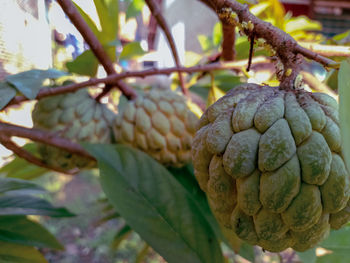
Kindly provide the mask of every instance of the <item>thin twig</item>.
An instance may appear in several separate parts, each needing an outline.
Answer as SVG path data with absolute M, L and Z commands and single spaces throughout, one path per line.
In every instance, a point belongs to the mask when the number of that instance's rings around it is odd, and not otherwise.
M 108 55 L 105 51 L 102 45 L 87 24 L 71 0 L 57 0 L 61 7 L 65 13 L 70 19 L 73 24 L 81 34 L 86 42 L 87 42 L 90 48 L 96 57 L 100 62 L 109 76 L 111 74 L 116 74 L 113 64 Z M 123 82 L 119 81 L 114 83 L 127 98 L 131 99 L 136 97 L 136 92 Z M 111 90 L 112 86 L 106 86 L 103 92 L 103 95 L 107 94 Z M 102 95 L 100 94 L 96 99 L 98 100 Z
M 23 138 L 27 138 L 33 141 L 39 142 L 53 146 L 67 151 L 71 153 L 80 155 L 91 160 L 96 160 L 90 154 L 83 149 L 80 145 L 69 140 L 58 136 L 58 135 L 53 133 L 44 131 L 37 129 L 24 127 L 2 122 L 0 122 L 0 133 L 9 137 L 15 136 Z
M 334 56 L 349 57 L 350 55 L 350 48 L 349 46 L 331 45 L 326 45 L 314 43 L 302 42 L 298 42 L 300 46 L 301 46 L 318 54 L 327 57 L 336 57 Z
M 289 35 L 280 29 L 275 27 L 271 24 L 260 19 L 253 15 L 249 10 L 248 5 L 239 3 L 237 1 L 225 0 L 199 0 L 214 10 L 218 15 L 223 14 L 227 17 L 227 10 L 230 10 L 237 15 L 238 19 L 237 21 L 232 15 L 231 19 L 231 24 L 232 28 L 239 23 L 242 27 L 244 32 L 247 36 L 251 36 L 254 33 L 257 39 L 262 38 L 273 47 L 284 66 L 284 74 L 282 75 L 280 84 L 281 88 L 289 88 L 294 86 L 294 82 L 301 69 L 301 65 L 303 62 L 301 55 L 307 58 L 317 61 L 327 67 L 337 67 L 339 64 L 314 52 L 302 47 Z
M 145 1 L 149 8 L 152 14 L 163 31 L 166 37 L 173 55 L 174 60 L 177 67 L 180 67 L 181 65 L 178 53 L 175 44 L 173 37 L 171 34 L 167 24 L 166 21 L 162 15 L 159 7 L 155 1 L 153 0 L 145 0 Z M 178 72 L 180 84 L 183 93 L 186 95 L 188 94 L 187 89 L 186 89 L 183 77 L 180 71 Z
M 248 72 L 250 71 L 251 63 L 252 65 L 252 60 L 254 52 L 254 47 L 255 35 L 254 32 L 250 38 L 249 37 L 250 43 L 250 48 L 249 52 L 248 65 L 246 69 L 247 73 Z
M 1 144 L 9 150 L 10 150 L 19 157 L 35 165 L 51 170 L 61 173 L 72 175 L 76 174 L 75 173 L 71 171 L 67 171 L 60 168 L 51 166 L 47 164 L 43 161 L 24 149 L 24 148 L 20 147 L 13 142 L 11 140 L 9 137 L 4 135 L 5 134 L 0 134 L 0 140 Z
M 223 43 L 222 41 L 222 59 L 225 61 L 233 61 L 235 58 L 236 53 L 235 50 L 235 38 L 236 40 L 235 33 L 235 27 L 231 27 L 233 26 L 222 21 Z
M 112 84 L 119 80 L 133 77 L 142 78 L 153 75 L 169 75 L 173 73 L 178 71 L 186 73 L 204 72 L 208 71 L 225 70 L 240 70 L 247 65 L 248 61 L 246 60 L 240 60 L 242 61 L 228 62 L 219 62 L 205 65 L 201 65 L 192 67 L 174 67 L 159 69 L 154 68 L 141 71 L 129 71 L 117 74 L 112 74 L 106 77 L 102 78 L 92 78 L 88 81 L 62 86 L 51 88 L 42 88 L 38 94 L 36 98 L 37 99 L 76 91 L 80 89 L 85 88 L 89 86 L 95 86 L 102 83 Z M 23 96 L 17 96 L 13 98 L 5 108 L 12 105 L 16 105 L 20 103 L 29 100 Z M 256 57 L 252 59 L 252 63 L 266 63 L 269 61 L 263 57 Z

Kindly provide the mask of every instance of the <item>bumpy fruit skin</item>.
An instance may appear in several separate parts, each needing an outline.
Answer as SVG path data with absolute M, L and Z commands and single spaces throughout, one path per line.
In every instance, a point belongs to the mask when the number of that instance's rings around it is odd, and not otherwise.
M 326 94 L 318 93 L 310 93 L 302 90 L 286 91 L 275 88 L 250 84 L 244 84 L 232 90 L 208 108 L 201 118 L 192 146 L 192 155 L 196 177 L 201 187 L 206 193 L 212 210 L 220 224 L 229 232 L 253 245 L 258 245 L 269 251 L 278 252 L 290 247 L 298 251 L 303 251 L 313 247 L 328 235 L 330 228 L 338 229 L 350 220 L 350 197 L 349 174 L 343 161 L 337 102 Z
M 74 93 L 70 93 L 49 97 L 42 99 L 36 104 L 32 114 L 34 128 L 50 131 L 58 135 L 76 142 L 106 143 L 110 143 L 111 139 L 111 126 L 115 115 L 104 105 L 97 102 L 89 95 L 87 90 L 80 90 Z M 90 168 L 94 166 L 94 162 L 78 155 L 67 152 L 58 148 L 42 144 L 40 144 L 39 151 L 42 157 L 48 164 L 65 169 L 71 169 L 76 167 L 81 168 Z
M 117 142 L 130 145 L 144 151 L 163 164 L 169 166 L 180 167 L 187 163 L 191 160 L 191 144 L 195 131 L 198 118 L 189 108 L 185 97 L 170 90 L 160 90 L 154 89 L 149 92 L 139 96 L 135 101 L 128 102 L 123 111 L 117 117 L 113 128 L 115 136 Z

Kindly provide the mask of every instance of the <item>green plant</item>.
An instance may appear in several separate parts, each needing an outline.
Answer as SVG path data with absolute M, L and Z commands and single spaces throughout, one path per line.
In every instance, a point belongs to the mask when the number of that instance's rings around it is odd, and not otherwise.
M 182 67 L 172 37 L 156 1 L 125 1 L 127 18 L 138 16 L 146 3 L 169 41 L 176 66 L 172 68 L 116 72 L 115 66 L 122 60 L 132 61 L 145 53 L 138 42 L 123 44 L 118 37 L 119 15 L 122 11 L 118 0 L 93 0 L 99 21 L 93 21 L 83 9 L 69 0 L 57 0 L 84 38 L 90 48 L 61 69 L 33 70 L 9 76 L 0 83 L 0 109 L 4 110 L 28 100 L 38 100 L 33 116 L 35 128 L 27 128 L 0 121 L 0 143 L 14 152 L 17 157 L 1 169 L 0 188 L 6 186 L 0 197 L 0 214 L 10 208 L 10 212 L 0 219 L 0 259 L 18 262 L 46 262 L 36 248 L 62 248 L 50 234 L 26 215 L 71 216 L 67 210 L 55 208 L 42 199 L 31 195 L 23 197 L 15 191 L 8 195 L 8 186 L 38 190 L 34 184 L 18 179 L 33 179 L 51 171 L 74 175 L 87 163 L 97 162 L 101 186 L 110 204 L 100 222 L 122 217 L 126 224 L 116 233 L 113 245 L 117 247 L 132 231 L 136 231 L 146 243 L 136 260 L 145 258 L 150 246 L 168 262 L 225 262 L 228 253 L 223 253 L 223 243 L 232 249 L 236 259 L 241 256 L 251 261 L 256 257 L 251 244 L 256 244 L 270 251 L 280 251 L 291 246 L 298 250 L 312 249 L 297 255 L 305 262 L 344 261 L 349 250 L 348 224 L 342 230 L 331 231 L 328 240 L 318 243 L 328 233 L 329 225 L 335 229 L 346 223 L 348 215 L 348 176 L 344 170 L 349 166 L 348 117 L 349 77 L 350 65 L 342 53 L 329 55 L 332 59 L 321 55 L 324 37 L 309 32 L 319 29 L 320 25 L 304 17 L 294 18 L 285 12 L 277 0 L 261 1 L 255 6 L 248 1 L 200 1 L 216 13 L 219 21 L 213 30 L 212 36 L 198 36 L 203 49 L 201 54 L 187 53 L 186 58 L 191 67 Z M 304 58 L 318 62 L 331 72 L 326 81 L 333 89 L 323 88 L 331 97 L 340 95 L 340 122 L 337 117 L 336 103 L 324 95 L 311 94 L 303 91 L 302 76 L 313 91 L 325 86 L 303 68 Z M 168 75 L 175 72 L 171 85 L 174 90 L 179 86 L 184 96 L 174 95 L 174 91 L 167 91 L 163 97 L 154 91 L 147 93 L 150 85 L 139 82 L 135 84 L 128 79 L 164 74 Z M 161 136 L 146 143 L 155 149 L 140 151 L 132 147 L 141 146 L 144 136 L 130 131 L 152 119 Z M 190 146 L 197 120 L 185 105 L 185 98 L 196 103 L 198 107 L 207 108 L 199 123 L 200 128 L 193 144 L 193 165 L 188 163 Z M 296 169 L 299 160 L 302 171 L 285 184 L 292 185 L 291 189 L 282 191 L 279 184 L 267 180 L 265 191 L 259 178 L 283 176 Z M 169 159 L 166 149 L 156 147 L 158 142 L 170 141 L 168 130 L 174 132 L 184 151 Z M 111 132 L 108 121 L 104 120 L 102 112 L 107 112 L 106 97 L 117 115 L 114 130 L 116 142 L 107 138 Z M 257 141 L 271 130 L 276 145 L 284 141 L 287 154 L 283 155 L 278 147 L 270 149 L 274 144 L 260 142 L 258 164 L 256 153 Z M 276 85 L 280 88 L 247 84 L 265 66 L 269 69 L 265 84 Z M 307 211 L 308 220 L 301 223 L 297 220 L 302 214 L 284 216 L 293 206 L 294 201 Z M 181 98 L 179 124 L 167 129 L 167 124 L 177 110 L 173 97 Z M 147 110 L 145 100 L 152 101 L 162 113 L 162 118 Z M 35 143 L 20 147 L 13 142 L 12 137 L 28 138 Z M 27 258 L 14 258 L 14 246 L 21 246 Z M 320 174 L 314 175 L 310 156 L 317 157 Z M 315 247 L 335 251 L 316 258 Z M 96 77 L 99 63 L 104 67 L 108 77 Z M 293 238 L 281 240 L 290 228 L 295 232 Z M 18 216 L 13 208 L 13 204 L 27 212 Z M 25 229 L 4 235 L 19 225 L 26 225 Z M 274 126 L 280 127 L 283 134 L 279 137 L 273 131 Z M 240 153 L 252 153 L 242 163 Z M 337 44 L 345 35 L 335 37 L 331 44 Z M 326 180 L 334 177 L 336 182 L 328 187 Z M 79 81 L 79 75 L 92 77 L 86 81 Z M 309 153 L 309 148 L 317 148 L 323 155 L 316 152 Z M 136 118 L 137 112 L 147 112 L 144 117 Z M 188 135 L 183 136 L 182 126 L 187 126 Z M 42 156 L 37 147 L 49 150 Z M 259 186 L 266 195 L 256 193 Z M 139 141 L 136 145 L 132 139 L 134 134 Z M 226 146 L 231 139 L 236 146 Z M 301 147 L 311 140 L 311 147 Z M 238 207 L 230 219 L 235 203 Z M 309 192 L 314 193 L 314 200 L 310 200 Z M 275 226 L 280 223 L 280 229 L 270 230 Z M 235 107 L 233 122 L 230 115 Z M 243 61 L 232 61 L 235 56 Z M 35 236 L 30 230 L 40 231 Z M 54 157 L 48 156 L 48 152 L 54 152 Z M 336 221 L 337 212 L 342 220 Z M 288 256 L 295 256 L 289 249 Z M 68 79 L 76 82 L 62 82 Z M 81 110 L 85 117 L 78 115 Z

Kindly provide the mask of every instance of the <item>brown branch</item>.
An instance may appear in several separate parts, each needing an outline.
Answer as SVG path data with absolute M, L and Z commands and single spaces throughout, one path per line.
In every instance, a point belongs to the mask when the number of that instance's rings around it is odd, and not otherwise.
M 235 27 L 222 21 L 223 43 L 222 41 L 222 59 L 225 61 L 233 61 L 235 58 L 236 53 L 235 50 Z
M 250 43 L 250 48 L 249 52 L 248 65 L 246 69 L 247 72 L 251 71 L 250 70 L 250 66 L 251 68 L 252 61 L 254 50 L 254 43 L 255 39 L 255 35 L 254 32 L 250 38 L 249 37 Z
M 67 171 L 60 168 L 51 166 L 47 164 L 42 160 L 33 155 L 29 152 L 24 149 L 24 148 L 20 147 L 13 142 L 12 143 L 11 139 L 3 134 L 0 134 L 0 143 L 4 146 L 9 150 L 10 150 L 19 157 L 35 165 L 61 173 L 73 175 L 75 174 L 74 171 Z
M 58 136 L 56 134 L 32 128 L 32 129 L 24 127 L 2 122 L 0 122 L 0 134 L 5 135 L 9 137 L 15 136 L 23 138 L 27 138 L 33 141 L 39 142 L 53 146 L 67 151 L 74 154 L 77 154 L 90 159 L 95 160 L 90 154 L 83 149 L 80 145 L 69 140 Z
M 175 72 L 191 73 L 221 70 L 240 70 L 248 64 L 248 60 L 240 60 L 242 61 L 228 62 L 221 62 L 191 67 L 174 67 L 159 69 L 154 68 L 141 71 L 130 71 L 117 74 L 112 74 L 104 78 L 92 78 L 89 80 L 84 82 L 51 88 L 42 88 L 38 94 L 36 98 L 39 99 L 46 97 L 67 93 L 76 91 L 80 89 L 84 88 L 88 86 L 92 86 L 103 83 L 112 84 L 119 80 L 133 77 L 142 78 L 153 75 L 169 75 Z M 6 107 L 13 105 L 16 105 L 20 103 L 28 100 L 25 96 L 17 96 L 12 99 Z M 265 63 L 270 62 L 264 57 L 256 57 L 252 59 L 252 64 Z
M 292 37 L 280 29 L 276 28 L 271 24 L 260 19 L 253 15 L 246 4 L 241 4 L 236 1 L 224 0 L 199 0 L 211 8 L 220 16 L 227 16 L 227 10 L 230 10 L 237 15 L 238 21 L 232 15 L 231 20 L 231 27 L 236 26 L 238 22 L 242 28 L 244 33 L 249 37 L 254 33 L 257 38 L 262 38 L 275 49 L 276 53 L 280 59 L 284 66 L 284 73 L 282 77 L 280 86 L 287 89 L 293 87 L 294 87 L 294 81 L 301 69 L 301 65 L 303 62 L 301 55 L 314 60 L 322 64 L 327 67 L 335 67 L 339 64 L 334 61 L 324 57 L 314 52 L 301 47 Z
M 159 7 L 155 1 L 153 0 L 145 0 L 145 1 L 149 8 L 152 14 L 163 31 L 166 37 L 173 55 L 174 60 L 177 67 L 180 67 L 181 65 L 178 53 L 175 44 L 174 40 L 171 34 L 167 24 L 166 21 L 162 15 Z M 178 72 L 180 84 L 183 93 L 186 95 L 188 94 L 187 89 L 186 89 L 183 77 L 180 71 Z
M 86 42 L 87 42 L 90 48 L 96 57 L 100 62 L 109 76 L 111 74 L 116 74 L 113 64 L 108 55 L 105 51 L 102 45 L 87 24 L 77 9 L 74 5 L 71 0 L 57 0 L 61 7 L 65 13 L 69 18 L 73 24 L 81 34 Z M 119 82 L 114 83 L 127 98 L 131 99 L 136 97 L 136 92 L 124 83 L 119 81 Z M 111 90 L 112 86 L 106 86 L 103 92 L 103 96 L 106 94 Z M 95 99 L 99 99 L 102 95 L 101 94 Z

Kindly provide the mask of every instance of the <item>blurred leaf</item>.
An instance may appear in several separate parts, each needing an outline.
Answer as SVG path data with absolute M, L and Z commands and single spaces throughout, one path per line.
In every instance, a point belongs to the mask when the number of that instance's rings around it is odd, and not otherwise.
M 145 54 L 146 53 L 142 48 L 139 42 L 132 42 L 123 46 L 123 49 L 119 57 L 119 60 L 124 60 L 136 58 L 141 56 Z
M 222 40 L 222 26 L 221 22 L 217 22 L 214 26 L 212 35 L 213 43 L 216 46 L 220 44 Z
M 210 88 L 207 101 L 207 105 L 209 106 L 213 104 L 215 102 L 220 98 L 225 95 L 225 93 L 215 85 L 214 85 Z
M 126 20 L 127 20 L 132 17 L 134 17 L 139 14 L 142 10 L 143 7 L 145 3 L 144 0 L 134 0 L 132 1 L 131 1 L 127 9 L 126 14 Z
M 16 156 L 13 160 L 1 168 L 0 169 L 0 175 L 4 175 L 7 177 L 29 180 L 39 177 L 51 171 L 49 171 L 49 170 L 35 165 L 30 163 L 23 159 Z M 37 145 L 34 143 L 29 143 L 22 147 L 36 156 L 38 155 L 37 150 Z
M 120 244 L 124 239 L 128 238 L 128 237 L 132 232 L 133 231 L 131 227 L 127 225 L 124 225 L 116 234 L 111 245 L 111 248 L 115 250 L 117 250 L 118 249 Z
M 94 77 L 96 74 L 98 69 L 98 65 L 99 63 L 97 59 L 91 50 L 87 50 L 80 54 L 74 61 L 68 62 L 67 61 L 66 66 L 69 72 L 87 76 Z
M 0 194 L 9 191 L 18 190 L 22 189 L 26 189 L 38 191 L 44 191 L 46 190 L 34 183 L 23 180 L 11 178 L 0 178 Z
M 78 10 L 80 14 L 88 25 L 89 27 L 97 38 L 102 42 L 103 42 L 103 35 L 99 30 L 96 25 L 96 22 L 92 20 L 90 16 L 76 3 L 74 3 Z M 77 0 L 73 0 L 74 2 Z
M 49 202 L 45 200 L 40 198 L 27 195 L 5 195 L 0 197 L 0 215 L 44 215 L 54 217 L 70 217 L 75 215 L 65 208 L 52 206 Z
M 276 22 L 276 26 L 281 29 L 284 30 L 284 22 L 285 10 L 283 6 L 280 2 L 279 0 L 269 0 L 267 1 L 271 3 L 270 4 L 272 15 Z
M 62 77 L 68 74 L 65 72 L 54 69 L 42 70 L 36 69 L 32 69 L 34 70 L 25 71 L 14 75 L 10 75 L 6 77 L 6 81 L 10 83 L 20 92 L 28 99 L 35 99 L 45 80 L 48 79 L 54 79 Z
M 12 87 L 9 83 L 2 81 L 4 82 L 0 82 L 0 110 L 2 109 L 15 97 L 16 93 L 16 89 Z
M 326 77 L 324 81 L 324 83 L 328 85 L 331 89 L 336 90 L 338 89 L 338 73 L 339 71 L 335 69 L 331 69 L 327 74 Z
M 300 259 L 302 263 L 315 263 L 317 259 L 316 253 L 316 249 L 314 248 L 312 249 L 310 249 L 304 252 L 297 252 L 297 254 Z
M 259 3 L 255 5 L 250 8 L 250 12 L 256 16 L 258 16 L 264 12 L 270 5 L 270 3 L 268 2 L 262 2 L 260 3 Z
M 105 39 L 102 43 L 103 44 L 116 40 L 118 34 L 119 10 L 119 1 L 117 0 L 94 0 L 94 2 L 96 9 L 100 22 L 102 30 L 102 33 Z
M 207 51 L 213 47 L 212 44 L 212 42 L 210 38 L 205 35 L 198 35 L 197 38 L 199 42 L 203 52 Z
M 350 113 L 349 115 L 350 109 L 350 60 L 344 60 L 341 64 L 339 71 L 338 78 L 339 85 L 338 89 L 339 95 L 339 105 L 340 125 L 342 140 L 343 152 L 345 159 L 346 164 L 349 169 L 350 167 Z
M 285 26 L 285 30 L 287 33 L 291 33 L 297 31 L 315 31 L 322 30 L 322 26 L 321 23 L 314 21 L 310 19 L 305 16 L 297 16 L 299 17 L 294 17 L 290 19 L 286 22 Z
M 98 160 L 102 187 L 107 196 L 129 225 L 154 249 L 169 262 L 223 262 L 223 256 L 218 242 L 212 230 L 195 203 L 187 192 L 173 177 L 165 168 L 148 155 L 142 152 L 124 145 L 93 145 L 84 144 L 85 148 Z
M 139 263 L 144 262 L 144 260 L 146 257 L 150 249 L 149 245 L 147 244 L 145 244 L 141 250 L 142 251 L 139 251 L 136 258 L 135 263 Z
M 346 31 L 340 34 L 333 36 L 333 38 L 332 39 L 337 42 L 341 43 L 344 41 L 341 41 L 349 37 L 350 35 L 350 30 L 349 30 L 347 31 Z
M 244 242 L 241 245 L 239 252 L 239 255 L 248 260 L 252 262 L 255 262 L 255 255 L 254 248 L 253 246 L 248 244 Z
M 346 226 L 338 230 L 331 230 L 329 237 L 320 244 L 319 245 L 319 246 L 329 250 L 342 249 L 348 249 L 350 253 L 350 227 Z
M 0 216 L 0 240 L 2 241 L 14 243 L 29 246 L 33 246 L 43 248 L 48 248 L 61 250 L 64 248 L 53 235 L 45 228 L 41 225 L 37 223 L 30 220 L 23 216 Z
M 0 241 L 0 262 L 3 263 L 47 263 L 46 259 L 44 257 L 39 251 L 32 247 L 25 246 L 11 243 L 3 242 Z

